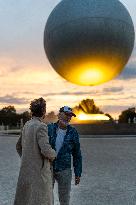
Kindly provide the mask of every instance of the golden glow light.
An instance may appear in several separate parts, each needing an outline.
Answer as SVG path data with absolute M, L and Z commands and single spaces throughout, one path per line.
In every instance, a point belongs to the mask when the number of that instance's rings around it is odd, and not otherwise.
M 83 121 L 87 121 L 91 120 L 94 121 L 98 121 L 96 120 L 100 121 L 104 120 L 105 121 L 109 121 L 109 117 L 103 114 L 89 114 L 81 113 L 77 116 L 78 120 Z
M 58 69 L 58 73 L 63 77 L 72 83 L 87 86 L 92 86 L 101 84 L 110 80 L 117 76 L 121 71 L 122 69 L 122 63 L 119 58 L 118 55 L 113 54 L 113 56 L 112 57 L 106 56 L 98 56 L 94 58 L 89 60 L 87 59 L 78 59 L 78 61 L 77 61 L 74 59 L 67 60 L 67 62 L 64 62 L 64 63 L 60 69 Z

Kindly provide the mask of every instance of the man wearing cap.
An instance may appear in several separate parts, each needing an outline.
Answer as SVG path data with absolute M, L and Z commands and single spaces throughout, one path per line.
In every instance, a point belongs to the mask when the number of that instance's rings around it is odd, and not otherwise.
M 72 177 L 71 162 L 71 155 L 73 158 L 73 164 L 75 176 L 75 185 L 77 185 L 80 183 L 80 179 L 82 171 L 82 159 L 80 147 L 79 136 L 77 130 L 69 124 L 72 117 L 76 117 L 77 116 L 73 113 L 71 108 L 67 106 L 65 106 L 60 108 L 58 116 L 58 121 L 55 123 L 48 124 L 48 131 L 49 141 L 52 147 L 56 152 L 57 156 L 53 163 L 53 186 L 56 180 L 58 184 L 58 193 L 59 197 L 60 205 L 69 205 L 70 198 L 71 184 Z

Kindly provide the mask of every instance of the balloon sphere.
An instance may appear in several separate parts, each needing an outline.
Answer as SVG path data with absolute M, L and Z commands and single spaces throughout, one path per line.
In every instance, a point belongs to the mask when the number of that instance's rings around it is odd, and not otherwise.
M 49 16 L 45 27 L 44 36 L 44 46 L 47 57 L 52 66 L 58 74 L 67 80 L 75 84 L 86 86 L 91 86 L 101 84 L 115 78 L 121 72 L 128 61 L 133 49 L 135 36 L 133 23 L 130 14 L 122 3 L 117 0 L 62 0 L 54 9 Z

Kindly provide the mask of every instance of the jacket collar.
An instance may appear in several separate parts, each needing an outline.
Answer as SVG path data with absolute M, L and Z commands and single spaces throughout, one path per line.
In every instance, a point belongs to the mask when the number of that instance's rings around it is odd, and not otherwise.
M 58 123 L 60 121 L 55 122 L 57 123 L 54 123 L 55 128 L 57 129 L 58 127 Z M 70 123 L 68 126 L 67 124 L 67 130 L 68 132 L 71 127 Z
M 72 125 L 68 125 L 67 127 L 66 134 L 64 137 L 64 140 L 62 146 L 59 151 L 58 154 L 59 155 L 62 151 L 64 148 L 65 142 L 70 131 L 72 127 L 70 126 Z M 56 151 L 56 149 L 55 144 L 57 135 L 58 123 L 57 121 L 56 123 L 54 123 L 53 137 L 54 139 L 53 146 Z

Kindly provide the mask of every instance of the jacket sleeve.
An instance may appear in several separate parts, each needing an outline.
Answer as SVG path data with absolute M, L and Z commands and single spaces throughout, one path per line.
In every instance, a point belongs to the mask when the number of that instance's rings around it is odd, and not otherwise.
M 45 158 L 47 158 L 52 161 L 55 159 L 56 155 L 56 153 L 54 149 L 52 149 L 50 144 L 49 143 L 48 135 L 47 126 L 44 124 L 45 125 L 41 124 L 43 125 L 39 127 L 37 131 L 37 139 L 39 147 L 40 147 L 41 153 Z
M 80 147 L 79 136 L 77 131 L 75 129 L 74 134 L 74 144 L 72 152 L 73 160 L 73 164 L 75 176 L 77 176 L 81 177 L 82 169 L 82 157 Z
M 16 150 L 20 157 L 22 156 L 22 131 L 21 134 L 16 144 Z

